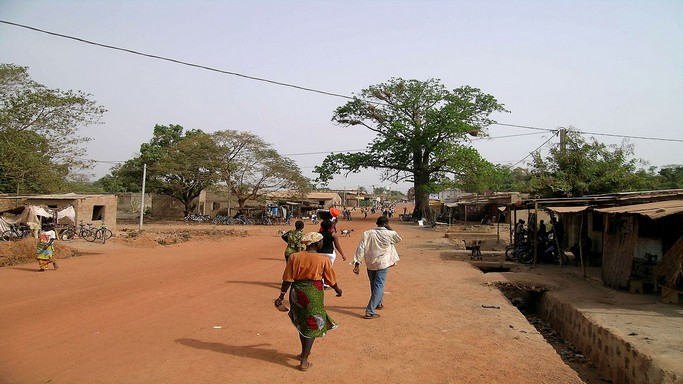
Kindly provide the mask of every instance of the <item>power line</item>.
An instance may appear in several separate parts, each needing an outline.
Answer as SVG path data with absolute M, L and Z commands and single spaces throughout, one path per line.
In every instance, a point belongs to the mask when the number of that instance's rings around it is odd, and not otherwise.
M 677 142 L 683 142 L 683 139 L 662 138 L 638 136 L 624 135 L 611 134 L 582 131 L 577 132 L 584 134 L 589 134 L 599 136 L 617 137 L 624 138 L 633 139 L 652 140 L 656 141 Z
M 282 156 L 291 156 L 312 155 L 325 154 L 336 153 L 340 153 L 345 152 L 343 153 L 360 152 L 367 150 L 365 149 L 355 149 L 351 150 L 334 150 L 336 151 L 330 150 L 326 151 L 314 152 L 299 153 L 285 154 L 280 155 Z
M 141 56 L 206 70 L 235 76 L 253 80 L 315 93 L 347 99 L 354 99 L 354 97 L 337 93 L 325 91 L 283 82 L 252 76 L 193 63 L 152 54 L 137 51 L 130 49 L 95 42 L 81 38 L 49 31 L 34 27 L 4 20 L 0 20 L 1 23 L 27 29 L 38 32 L 68 39 L 100 47 L 129 53 Z M 616 137 L 633 139 L 663 141 L 674 142 L 683 142 L 683 139 L 662 138 L 601 133 L 582 131 L 576 131 L 579 133 L 600 136 Z M 558 129 L 543 128 L 524 125 L 501 123 L 491 123 L 495 125 L 551 132 L 555 133 Z
M 133 54 L 183 65 L 235 76 L 282 86 L 332 96 L 349 99 L 353 99 L 353 97 L 331 92 L 323 91 L 301 86 L 238 73 L 224 70 L 165 57 L 141 52 L 125 48 L 99 43 L 68 35 L 62 34 L 3 20 L 0 20 L 0 23 L 3 23 L 51 35 L 73 40 L 101 47 L 125 52 Z
M 553 132 L 557 130 L 555 129 L 542 128 L 529 126 L 510 124 L 502 123 L 494 122 L 496 123 L 492 123 L 492 125 L 506 126 L 511 127 L 521 128 L 528 129 L 544 131 Z
M 613 137 L 626 138 L 630 139 L 653 140 L 658 141 L 679 142 L 683 142 L 683 139 L 665 138 L 652 137 L 638 136 L 618 134 L 613 134 L 593 132 L 578 130 L 573 130 L 579 134 L 588 135 L 604 136 Z M 512 124 L 500 123 L 491 123 L 495 125 L 512 127 L 552 132 L 556 132 L 557 129 L 542 128 L 529 126 Z
M 533 133 L 515 134 L 499 136 L 488 137 L 484 137 L 473 139 L 473 141 L 490 140 L 494 139 L 507 138 L 525 136 L 542 134 L 545 132 L 535 132 Z
M 558 134 L 556 131 L 551 137 L 542 144 L 523 158 L 514 164 L 508 167 L 511 169 L 515 166 L 523 161 L 535 152 L 536 152 L 541 148 L 544 146 Z

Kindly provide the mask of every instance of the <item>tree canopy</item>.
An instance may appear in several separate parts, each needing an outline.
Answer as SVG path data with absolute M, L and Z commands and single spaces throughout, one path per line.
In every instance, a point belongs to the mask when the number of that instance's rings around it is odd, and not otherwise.
M 258 200 L 267 192 L 285 189 L 305 192 L 310 184 L 293 161 L 281 156 L 265 141 L 252 133 L 228 130 L 207 134 L 200 130 L 185 131 L 181 125 L 156 125 L 152 139 L 140 146 L 140 155 L 113 169 L 111 175 L 99 179 L 98 184 L 112 192 L 128 191 L 133 192 L 141 191 L 143 165 L 147 164 L 147 179 L 146 190 L 166 195 L 175 198 L 183 204 L 186 215 L 194 209 L 195 200 L 206 187 L 224 185 L 241 208 L 247 200 Z
M 529 192 L 538 197 L 567 197 L 619 192 L 658 189 L 658 180 L 652 169 L 644 169 L 638 165 L 643 165 L 642 161 L 633 157 L 633 146 L 625 142 L 620 145 L 607 145 L 597 141 L 594 137 L 587 140 L 576 130 L 569 129 L 561 142 L 552 146 L 547 157 L 543 158 L 539 152 L 534 153 L 529 176 Z
M 437 79 L 422 81 L 393 78 L 387 82 L 364 89 L 351 101 L 336 109 L 331 120 L 343 126 L 361 126 L 375 133 L 375 137 L 364 152 L 352 153 L 334 153 L 326 157 L 322 164 L 315 168 L 319 182 L 326 184 L 336 174 L 356 173 L 368 168 L 380 169 L 382 180 L 413 182 L 416 201 L 414 216 L 419 217 L 430 214 L 428 208 L 428 193 L 441 191 L 446 185 L 455 183 L 475 169 L 491 167 L 470 144 L 469 136 L 486 136 L 486 127 L 495 121 L 489 117 L 493 112 L 506 112 L 505 108 L 492 96 L 484 93 L 476 88 L 465 86 L 449 91 Z
M 282 190 L 295 191 L 300 195 L 304 195 L 310 188 L 310 181 L 302 175 L 298 165 L 290 159 L 283 157 L 268 143 L 258 136 L 248 132 L 229 130 L 215 132 L 212 136 L 214 141 L 218 147 L 221 165 L 219 179 L 228 186 L 230 192 L 236 199 L 240 207 L 244 206 L 247 200 L 255 200 L 261 198 L 264 193 Z
M 210 135 L 198 130 L 190 130 L 185 132 L 183 127 L 179 125 L 156 125 L 151 141 L 140 146 L 140 155 L 113 169 L 112 176 L 116 182 L 110 178 L 101 179 L 100 183 L 110 188 L 122 188 L 128 191 L 136 192 L 141 190 L 142 184 L 143 166 L 147 164 L 146 190 L 169 196 L 183 203 L 185 216 L 194 209 L 194 201 L 206 187 L 214 184 L 218 179 L 218 173 L 220 166 L 217 156 L 218 150 Z
M 660 188 L 665 189 L 679 189 L 683 188 L 683 166 L 679 165 L 667 165 L 669 166 L 662 167 L 658 173 L 659 175 Z
M 0 158 L 0 191 L 11 192 L 55 192 L 62 188 L 66 177 L 89 166 L 88 162 L 79 158 L 85 154 L 85 149 L 79 145 L 91 139 L 78 135 L 80 128 L 99 123 L 105 109 L 89 98 L 92 96 L 79 91 L 64 91 L 57 89 L 50 89 L 32 80 L 28 73 L 28 68 L 10 64 L 0 64 L 0 144 L 3 154 L 13 154 Z

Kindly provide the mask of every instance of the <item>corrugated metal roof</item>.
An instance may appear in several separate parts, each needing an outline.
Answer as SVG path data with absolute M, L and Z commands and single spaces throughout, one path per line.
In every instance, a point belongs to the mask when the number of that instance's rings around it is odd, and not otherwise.
M 683 212 L 683 200 L 668 200 L 670 201 L 665 201 L 649 203 L 630 205 L 606 208 L 599 208 L 593 209 L 597 212 L 606 213 L 619 213 L 643 215 L 652 219 L 657 219 L 674 214 Z
M 313 199 L 333 199 L 336 197 L 340 197 L 338 193 L 334 192 L 310 192 L 306 197 L 306 198 Z
M 584 211 L 589 208 L 587 207 L 589 206 L 558 206 L 554 207 L 544 207 L 544 209 L 555 212 L 560 213 L 576 213 Z
M 44 194 L 34 195 L 12 196 L 4 196 L 0 197 L 4 199 L 14 199 L 51 200 L 70 200 L 87 198 L 94 197 L 99 197 L 113 195 L 104 193 L 102 194 L 86 194 L 68 193 L 63 194 Z

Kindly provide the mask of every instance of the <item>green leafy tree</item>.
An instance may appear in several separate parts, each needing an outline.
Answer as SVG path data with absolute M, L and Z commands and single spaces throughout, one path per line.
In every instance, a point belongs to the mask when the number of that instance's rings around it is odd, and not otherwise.
M 99 179 L 93 183 L 93 185 L 103 191 L 113 193 L 117 193 L 126 192 L 127 190 L 123 184 L 120 179 L 110 174 Z
M 539 152 L 533 154 L 530 182 L 530 190 L 533 195 L 540 197 L 569 197 L 608 193 L 653 189 L 657 188 L 657 180 L 652 171 L 639 168 L 643 163 L 638 159 L 632 158 L 633 152 L 633 146 L 625 142 L 620 145 L 607 145 L 592 138 L 587 142 L 581 134 L 570 128 L 566 133 L 564 142 L 551 146 L 548 157 L 543 158 Z
M 658 173 L 660 181 L 660 188 L 665 189 L 683 189 L 683 166 L 679 165 L 670 165 L 668 166 L 662 167 Z
M 503 191 L 509 191 L 529 193 L 530 191 L 530 178 L 531 178 L 529 170 L 525 168 L 517 167 L 511 169 L 508 167 L 498 166 L 502 178 L 500 186 L 498 190 Z
M 0 180 L 0 191 L 18 193 L 49 193 L 56 192 L 64 188 L 66 176 L 68 172 L 67 166 L 53 163 L 51 155 L 49 141 L 33 131 L 17 131 L 9 129 L 0 131 Z
M 282 156 L 260 137 L 251 133 L 231 130 L 217 131 L 211 136 L 219 149 L 220 169 L 220 180 L 227 185 L 232 197 L 238 202 L 239 207 L 243 207 L 248 200 L 260 200 L 266 193 L 285 190 L 292 191 L 297 195 L 304 196 L 310 189 L 310 181 L 302 175 L 298 165 L 292 160 Z
M 493 113 L 507 111 L 493 96 L 483 93 L 478 89 L 466 86 L 449 91 L 437 80 L 419 81 L 394 78 L 385 83 L 368 87 L 351 101 L 336 109 L 332 121 L 344 126 L 363 126 L 377 135 L 364 152 L 330 154 L 316 170 L 319 182 L 326 183 L 337 173 L 356 173 L 368 168 L 382 170 L 381 179 L 394 182 L 408 181 L 413 183 L 415 194 L 415 217 L 429 216 L 428 202 L 430 193 L 441 191 L 448 182 L 459 179 L 483 162 L 477 151 L 471 147 L 468 136 L 485 136 L 486 127 L 495 122 L 488 117 Z
M 78 132 L 82 127 L 99 123 L 105 109 L 89 98 L 92 96 L 79 91 L 64 91 L 57 89 L 50 89 L 32 80 L 28 73 L 28 68 L 10 64 L 0 64 L 0 134 L 2 137 L 3 155 L 9 150 L 26 152 L 23 158 L 4 156 L 0 159 L 0 170 L 2 174 L 2 191 L 53 192 L 65 187 L 64 179 L 73 173 L 89 167 L 89 162 L 78 159 L 86 153 L 81 144 L 91 138 L 78 136 Z M 13 161 L 23 161 L 24 166 L 18 169 Z
M 183 204 L 185 216 L 195 209 L 195 200 L 205 188 L 217 182 L 221 165 L 219 161 L 219 151 L 211 136 L 199 130 L 190 130 L 185 132 L 181 125 L 171 125 L 167 126 L 155 125 L 153 136 L 149 143 L 143 143 L 140 148 L 140 155 L 113 169 L 112 176 L 115 180 L 108 178 L 99 181 L 109 188 L 122 188 L 131 192 L 139 192 L 141 188 L 143 166 L 147 164 L 146 190 L 166 195 L 176 199 Z
M 473 162 L 471 168 L 457 179 L 443 185 L 459 189 L 463 191 L 470 192 L 483 193 L 489 191 L 511 191 L 507 186 L 506 182 L 510 174 L 510 170 L 504 166 L 491 163 L 481 158 L 481 161 Z

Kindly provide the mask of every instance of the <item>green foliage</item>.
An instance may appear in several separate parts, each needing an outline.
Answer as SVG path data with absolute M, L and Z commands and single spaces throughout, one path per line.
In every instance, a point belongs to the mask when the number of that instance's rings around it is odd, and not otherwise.
M 679 165 L 670 165 L 662 168 L 659 173 L 660 188 L 665 189 L 683 189 L 683 166 Z
M 504 106 L 498 103 L 494 97 L 483 93 L 478 89 L 466 86 L 449 91 L 437 80 L 431 79 L 427 81 L 407 80 L 393 78 L 386 83 L 375 85 L 361 91 L 357 98 L 336 109 L 332 121 L 344 126 L 361 126 L 377 134 L 374 140 L 368 144 L 366 151 L 357 153 L 331 154 L 314 170 L 318 175 L 317 182 L 326 183 L 336 174 L 356 173 L 368 168 L 382 170 L 381 178 L 392 182 L 405 181 L 413 182 L 416 195 L 416 213 L 428 213 L 428 195 L 432 192 L 437 192 L 450 182 L 459 181 L 468 175 L 473 167 L 487 167 L 475 149 L 469 145 L 469 136 L 486 136 L 485 128 L 493 122 L 489 117 L 493 112 L 505 112 Z
M 167 126 L 155 125 L 153 136 L 149 143 L 143 143 L 140 148 L 140 155 L 113 169 L 110 177 L 101 178 L 98 182 L 111 192 L 125 190 L 131 192 L 139 192 L 142 186 L 143 166 L 147 164 L 146 190 L 166 195 L 178 199 L 184 206 L 186 215 L 194 209 L 193 200 L 197 198 L 203 189 L 213 184 L 217 181 L 220 165 L 217 147 L 210 136 L 199 130 L 190 130 L 184 133 L 181 125 L 171 125 Z
M 143 165 L 147 165 L 146 190 L 171 196 L 184 204 L 186 214 L 194 210 L 194 201 L 204 189 L 222 182 L 229 187 L 231 197 L 236 199 L 241 207 L 248 200 L 260 200 L 266 192 L 281 190 L 296 190 L 305 194 L 311 184 L 301 173 L 295 162 L 281 156 L 267 143 L 259 137 L 248 132 L 228 130 L 207 134 L 199 130 L 191 130 L 184 132 L 183 126 L 175 125 L 164 126 L 156 125 L 151 141 L 140 146 L 140 155 L 113 169 L 111 175 L 98 180 L 97 184 L 110 192 L 139 192 L 141 188 Z
M 20 194 L 25 193 L 50 193 L 60 191 L 64 186 L 64 179 L 68 172 L 68 168 L 63 165 L 54 164 L 51 157 L 49 141 L 35 132 L 26 130 L 20 131 L 9 129 L 2 129 L 0 133 L 0 181 L 0 191 Z
M 455 186 L 461 190 L 469 192 L 483 193 L 487 191 L 512 191 L 507 183 L 510 179 L 511 171 L 506 167 L 491 163 L 483 159 L 479 161 L 473 162 L 469 172 L 464 175 Z
M 119 193 L 127 191 L 121 180 L 114 176 L 110 174 L 103 177 L 93 183 L 96 188 L 100 189 L 105 192 L 114 193 Z
M 507 167 L 497 165 L 497 168 L 501 175 L 500 186 L 495 190 L 502 191 L 509 191 L 529 193 L 530 191 L 530 180 L 531 176 L 529 170 L 518 167 L 514 169 L 511 169 Z
M 64 181 L 65 177 L 89 166 L 88 162 L 77 159 L 86 152 L 79 144 L 91 139 L 78 135 L 79 128 L 98 123 L 105 110 L 90 99 L 90 95 L 77 91 L 63 91 L 56 89 L 50 89 L 30 79 L 27 68 L 10 64 L 0 64 L 0 141 L 1 153 L 9 155 L 0 158 L 0 191 L 7 192 L 34 193 L 46 193 L 59 191 L 67 186 Z
M 651 170 L 645 170 L 638 168 L 640 161 L 631 157 L 633 153 L 633 146 L 625 143 L 619 146 L 615 145 L 606 145 L 592 138 L 588 142 L 577 131 L 569 129 L 567 133 L 564 145 L 558 144 L 550 148 L 550 155 L 546 158 L 542 158 L 539 153 L 534 153 L 530 181 L 530 190 L 533 195 L 540 197 L 568 197 L 629 191 L 657 189 L 657 179 Z
M 216 132 L 211 136 L 218 147 L 221 166 L 219 180 L 228 185 L 232 195 L 237 201 L 240 207 L 244 206 L 247 200 L 260 200 L 265 193 L 281 190 L 295 191 L 301 196 L 305 195 L 311 188 L 310 181 L 302 175 L 298 165 L 290 159 L 280 156 L 272 146 L 261 138 L 249 132 L 243 132 L 231 130 L 225 130 Z

